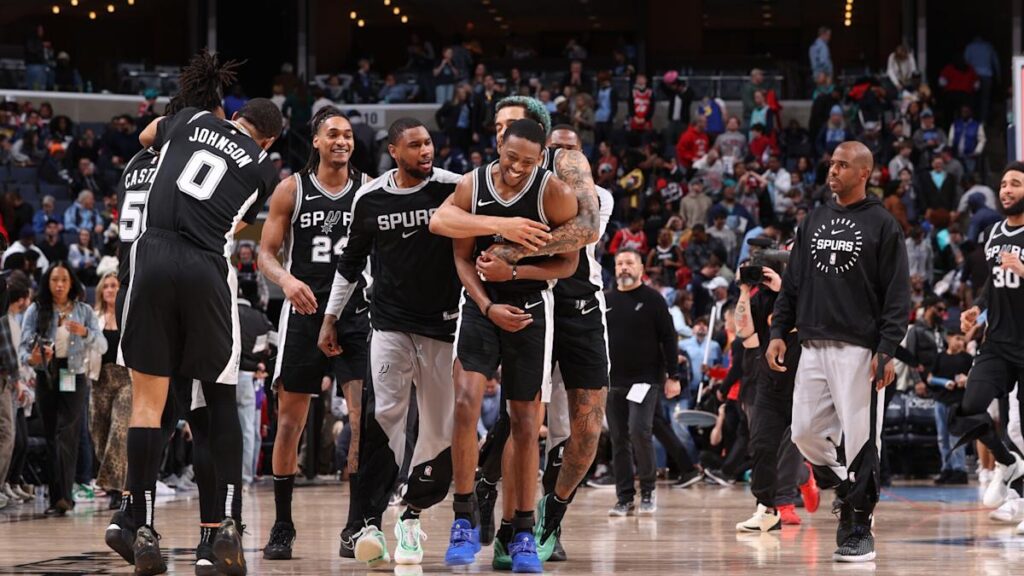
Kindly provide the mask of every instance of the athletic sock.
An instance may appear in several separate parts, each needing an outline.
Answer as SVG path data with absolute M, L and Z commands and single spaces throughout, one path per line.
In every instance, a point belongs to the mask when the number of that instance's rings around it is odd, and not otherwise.
M 199 545 L 210 544 L 212 543 L 213 537 L 217 529 L 216 527 L 200 525 L 200 538 Z
M 276 522 L 292 523 L 292 496 L 295 478 L 295 474 L 283 476 L 274 475 L 274 495 L 276 514 Z
M 214 525 L 219 524 L 223 517 L 217 503 L 218 493 L 217 489 L 216 468 L 211 450 L 210 427 L 210 418 L 208 409 L 204 406 L 190 411 L 187 416 L 193 439 L 193 451 L 192 449 L 194 477 L 199 496 L 200 522 L 207 525 Z
M 479 511 L 476 497 L 474 492 L 464 494 L 455 494 L 453 505 L 456 520 L 463 519 L 469 521 L 472 527 L 476 527 L 480 525 L 479 516 Z
M 129 428 L 127 437 L 128 473 L 131 483 L 128 487 L 131 497 L 129 506 L 135 526 L 140 527 L 146 525 L 153 527 L 156 483 L 164 446 L 164 436 L 160 428 Z
M 416 510 L 408 506 L 405 511 L 402 515 L 400 519 L 404 521 L 405 520 L 419 520 L 421 512 L 420 510 Z
M 242 436 L 239 421 L 234 386 L 207 382 L 203 382 L 202 386 L 209 413 L 210 429 L 210 452 L 217 465 L 218 489 L 218 498 L 217 503 L 223 516 L 233 518 L 237 523 L 242 523 L 241 472 Z
M 512 521 L 512 525 L 514 533 L 527 532 L 533 532 L 535 523 L 533 510 L 526 511 L 516 510 L 515 515 Z
M 502 519 L 498 530 L 495 537 L 499 541 L 503 543 L 506 547 L 514 535 L 512 523 L 510 520 Z

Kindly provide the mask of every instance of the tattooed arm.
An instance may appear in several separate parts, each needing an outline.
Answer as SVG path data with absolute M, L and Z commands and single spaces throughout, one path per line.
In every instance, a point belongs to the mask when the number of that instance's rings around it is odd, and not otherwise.
M 576 196 L 578 208 L 576 216 L 552 231 L 550 240 L 538 250 L 532 252 L 520 246 L 496 245 L 490 249 L 491 253 L 512 264 L 527 256 L 552 255 L 578 250 L 599 240 L 600 216 L 600 207 L 589 163 L 581 151 L 563 149 L 555 156 L 555 176 L 573 190 Z

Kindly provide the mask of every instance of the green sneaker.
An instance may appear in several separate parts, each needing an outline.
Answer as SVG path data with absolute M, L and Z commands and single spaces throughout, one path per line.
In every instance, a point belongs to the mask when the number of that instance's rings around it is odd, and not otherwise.
M 541 562 L 545 562 L 549 560 L 555 549 L 557 539 L 554 534 L 546 540 L 548 541 L 542 541 L 546 515 L 546 504 L 548 499 L 547 495 L 540 497 L 536 508 L 537 516 L 537 520 L 534 531 L 537 548 L 537 554 Z
M 394 530 L 397 541 L 397 546 L 395 556 L 395 563 L 405 565 L 417 565 L 422 563 L 423 555 L 423 549 L 421 544 L 421 540 L 427 540 L 426 534 L 421 530 L 420 520 L 416 519 L 409 519 L 405 520 L 400 520 L 395 526 Z
M 360 532 L 356 534 L 355 557 L 358 561 L 364 562 L 373 567 L 390 562 L 390 557 L 387 548 L 386 540 L 382 531 L 371 525 L 367 525 Z
M 507 550 L 504 542 L 496 536 L 493 542 L 493 548 L 494 554 L 492 562 L 492 566 L 493 570 L 508 571 L 512 570 L 512 560 Z
M 73 489 L 73 500 L 76 502 L 92 502 L 95 498 L 95 493 L 89 486 L 76 483 Z

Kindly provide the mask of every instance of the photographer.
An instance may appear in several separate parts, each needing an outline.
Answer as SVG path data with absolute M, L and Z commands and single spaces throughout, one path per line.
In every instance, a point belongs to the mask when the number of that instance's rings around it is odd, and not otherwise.
M 761 237 L 748 240 L 752 257 L 747 265 L 740 267 L 740 294 L 735 313 L 738 338 L 746 349 L 744 371 L 747 376 L 743 400 L 750 427 L 750 448 L 752 460 L 751 490 L 757 501 L 757 509 L 751 518 L 736 525 L 738 531 L 765 531 L 781 529 L 782 524 L 796 525 L 802 522 L 795 510 L 799 485 L 807 512 L 814 512 L 818 505 L 818 490 L 808 469 L 790 437 L 795 372 L 774 372 L 768 369 L 765 357 L 770 334 L 769 318 L 782 285 L 780 273 L 790 254 L 774 249 L 774 240 Z M 786 366 L 795 366 L 799 360 L 800 352 L 795 330 L 786 335 L 787 349 Z
M 66 263 L 58 262 L 51 265 L 43 275 L 35 302 L 26 310 L 19 352 L 21 361 L 35 369 L 39 407 L 44 423 L 49 471 L 49 506 L 45 514 L 62 516 L 74 507 L 72 491 L 88 382 L 86 373 L 89 347 L 94 347 L 101 355 L 106 351 L 107 345 L 92 309 L 79 300 L 83 288 Z

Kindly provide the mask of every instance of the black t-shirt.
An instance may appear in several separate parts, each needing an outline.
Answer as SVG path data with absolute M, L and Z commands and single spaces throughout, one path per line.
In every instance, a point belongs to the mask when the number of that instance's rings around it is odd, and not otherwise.
M 973 360 L 972 356 L 966 352 L 953 355 L 944 352 L 937 357 L 932 374 L 933 376 L 952 380 L 959 374 L 967 374 L 971 368 Z M 949 390 L 943 387 L 929 386 L 936 400 L 947 405 L 954 405 L 959 404 L 963 397 L 965 391 L 962 387 Z
M 200 249 L 230 257 L 234 238 L 234 229 L 239 222 L 254 223 L 258 214 L 277 182 L 277 173 L 266 152 L 245 131 L 241 125 L 219 119 L 211 113 L 193 108 L 187 108 L 160 122 L 169 124 L 159 131 L 153 146 L 160 154 L 157 171 L 148 200 L 145 222 L 147 226 L 174 232 Z
M 678 358 L 677 337 L 666 302 L 659 292 L 647 286 L 642 286 L 625 292 L 613 289 L 606 292 L 606 317 L 610 366 L 611 385 L 617 387 L 628 387 L 635 383 L 662 384 L 667 376 L 678 377 Z

